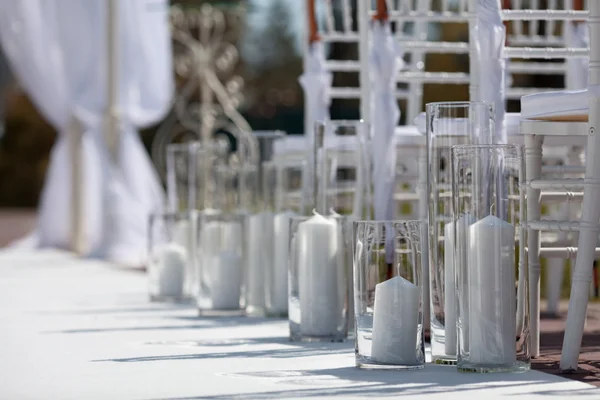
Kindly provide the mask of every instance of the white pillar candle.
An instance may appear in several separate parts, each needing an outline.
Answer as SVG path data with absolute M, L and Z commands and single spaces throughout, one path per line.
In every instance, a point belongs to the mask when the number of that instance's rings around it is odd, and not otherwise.
M 272 245 L 273 214 L 269 212 L 263 212 L 249 216 L 247 226 L 246 237 L 248 254 L 247 258 L 246 281 L 246 304 L 250 311 L 264 309 L 265 303 L 265 283 L 266 271 L 270 270 L 269 265 L 272 261 L 272 254 L 269 250 Z
M 454 249 L 455 245 L 454 234 L 454 222 L 450 222 L 444 226 L 444 305 L 445 355 L 457 355 L 457 305 L 455 275 L 456 268 L 466 263 L 466 255 L 463 251 L 456 254 L 458 262 L 455 263 L 455 256 Z M 466 235 L 468 226 L 476 221 L 472 216 L 468 214 L 463 216 L 458 220 L 460 235 Z M 463 245 L 466 242 L 462 241 Z
M 189 255 L 189 259 L 186 265 L 184 280 L 184 286 L 183 290 L 185 296 L 194 297 L 197 295 L 198 282 L 197 281 L 197 270 L 196 265 L 191 256 L 195 253 L 194 248 L 196 245 L 192 224 L 187 220 L 178 220 L 175 226 L 174 233 L 174 242 L 184 247 Z
M 201 280 L 200 293 L 198 297 L 198 307 L 218 310 L 231 309 L 236 309 L 240 308 L 240 302 L 243 273 L 241 253 L 242 237 L 241 227 L 239 223 L 211 221 L 203 225 L 201 232 L 201 253 L 200 272 Z
M 240 303 L 242 280 L 242 262 L 240 254 L 235 251 L 227 250 L 219 253 L 212 257 L 211 264 L 211 289 L 212 308 L 216 310 L 232 310 L 239 309 Z
M 204 293 L 211 281 L 211 265 L 213 256 L 219 252 L 221 248 L 221 244 L 223 233 L 223 228 L 221 223 L 216 221 L 212 221 L 203 224 L 200 235 L 200 242 L 198 258 L 198 264 L 200 281 L 199 286 L 200 294 Z
M 338 246 L 336 222 L 317 214 L 298 225 L 297 236 L 298 267 L 299 281 L 299 294 L 301 318 L 300 330 L 303 335 L 312 336 L 327 336 L 336 334 L 342 317 L 342 307 L 339 303 L 338 291 L 347 289 L 338 281 L 338 262 L 337 258 Z
M 375 288 L 375 299 L 373 317 L 372 348 L 371 356 L 374 361 L 390 364 L 408 365 L 417 363 L 417 343 L 419 304 L 419 287 L 399 276 L 397 276 L 384 282 L 377 284 Z
M 488 216 L 470 226 L 468 240 L 469 326 L 469 359 L 472 364 L 505 365 L 516 361 L 516 317 L 515 256 L 515 233 L 514 226 L 494 216 Z
M 288 271 L 289 249 L 289 239 L 290 219 L 296 214 L 290 211 L 285 211 L 277 214 L 274 218 L 274 231 L 273 262 L 271 270 L 272 275 L 269 280 L 271 287 L 269 289 L 272 311 L 284 313 L 288 311 Z
M 175 243 L 171 243 L 162 246 L 156 249 L 155 257 L 149 271 L 151 284 L 153 288 L 154 294 L 160 297 L 182 297 L 183 289 L 184 276 L 188 258 L 185 248 Z

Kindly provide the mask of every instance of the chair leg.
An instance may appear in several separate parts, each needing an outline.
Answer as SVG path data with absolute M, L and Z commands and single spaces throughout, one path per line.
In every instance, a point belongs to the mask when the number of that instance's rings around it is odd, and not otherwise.
M 600 126 L 600 98 L 597 92 L 594 93 L 591 89 L 600 85 L 600 41 L 596 39 L 600 38 L 600 1 L 589 1 L 589 7 L 590 69 L 589 73 L 590 87 L 589 114 L 589 132 L 586 151 L 586 171 L 582 212 L 579 230 L 578 251 L 572 282 L 569 306 L 560 364 L 560 370 L 565 371 L 572 371 L 577 369 L 579 355 L 586 317 L 587 306 L 589 298 L 589 287 L 592 277 L 595 248 L 598 241 L 598 223 L 600 216 L 600 208 L 597 203 L 600 198 Z
M 565 260 L 561 258 L 549 258 L 547 261 L 546 277 L 547 275 L 547 312 L 550 314 L 557 315 L 559 311 L 560 299 L 562 282 L 564 275 Z M 569 219 L 569 203 L 567 202 L 561 205 L 559 210 L 555 214 L 556 220 L 565 221 Z M 558 236 L 558 241 L 565 242 L 568 238 L 567 232 L 560 232 Z
M 417 192 L 420 196 L 418 203 L 418 215 L 420 220 L 427 220 L 428 216 L 427 176 L 428 167 L 427 148 L 423 148 L 419 150 L 418 165 L 418 175 Z M 426 243 L 422 247 L 422 257 L 425 262 L 423 262 L 422 278 L 424 283 L 423 288 L 423 317 L 424 331 L 429 330 L 431 318 L 430 314 L 431 310 L 430 294 L 431 290 L 430 286 L 429 265 L 429 256 L 428 252 L 430 244 Z M 424 238 L 428 238 L 428 235 L 424 235 Z
M 539 356 L 539 338 L 540 334 L 539 330 L 540 318 L 540 271 L 541 267 L 539 251 L 540 247 L 540 236 L 539 231 L 532 229 L 528 229 L 527 236 L 529 275 L 530 320 L 531 342 L 531 354 L 533 358 Z M 532 189 L 529 184 L 532 180 L 541 178 L 542 156 L 542 149 L 543 137 L 534 135 L 526 135 L 525 140 L 526 172 L 527 188 L 527 221 L 537 220 L 541 219 L 540 189 Z

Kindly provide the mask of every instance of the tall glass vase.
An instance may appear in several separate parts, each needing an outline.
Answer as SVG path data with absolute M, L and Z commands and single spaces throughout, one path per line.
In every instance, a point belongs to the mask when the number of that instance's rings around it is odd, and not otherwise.
M 444 363 L 455 364 L 457 357 L 456 320 L 451 311 L 455 308 L 452 301 L 447 301 L 446 297 L 451 298 L 454 276 L 452 258 L 451 214 L 452 208 L 451 169 L 450 159 L 451 146 L 463 144 L 492 143 L 494 129 L 494 116 L 492 107 L 485 102 L 448 102 L 446 103 L 431 103 L 426 106 L 427 154 L 428 160 L 427 183 L 429 232 L 428 236 L 429 276 L 423 278 L 430 284 L 430 326 L 432 361 L 436 363 Z
M 301 183 L 306 170 L 305 160 L 299 164 L 294 160 L 278 159 L 280 160 L 263 163 L 262 173 L 263 181 L 263 198 L 265 205 L 265 213 L 272 216 L 271 226 L 265 229 L 271 236 L 270 242 L 264 244 L 265 248 L 268 252 L 269 262 L 266 263 L 265 280 L 265 304 L 267 316 L 286 317 L 288 313 L 288 269 L 289 231 L 291 218 L 302 215 L 303 206 L 301 194 Z
M 315 144 L 313 157 L 315 161 L 314 172 L 314 207 L 320 214 L 329 216 L 335 220 L 338 225 L 338 235 L 340 242 L 339 262 L 343 264 L 347 275 L 348 309 L 353 310 L 352 284 L 353 280 L 352 257 L 352 224 L 356 220 L 372 218 L 371 147 L 369 125 L 362 120 L 350 121 L 338 121 L 317 122 L 315 128 Z M 351 311 L 348 315 L 350 336 L 354 334 L 354 315 Z
M 452 147 L 453 232 L 446 231 L 454 240 L 453 262 L 455 279 L 451 296 L 446 292 L 446 301 L 455 305 L 451 311 L 455 318 L 458 328 L 455 332 L 458 340 L 458 371 L 479 372 L 514 372 L 525 371 L 530 368 L 530 350 L 528 276 L 525 260 L 526 229 L 525 224 L 525 195 L 521 187 L 525 179 L 522 147 L 513 145 L 463 145 Z

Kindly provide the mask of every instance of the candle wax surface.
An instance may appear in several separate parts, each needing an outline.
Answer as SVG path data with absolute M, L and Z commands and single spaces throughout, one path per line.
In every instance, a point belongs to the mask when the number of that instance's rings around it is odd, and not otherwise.
M 516 362 L 516 310 L 515 273 L 515 231 L 514 226 L 494 216 L 488 216 L 470 226 L 468 239 L 469 247 L 468 251 L 469 315 L 468 333 L 469 337 L 469 363 L 487 365 L 508 365 Z
M 413 365 L 417 363 L 417 340 L 419 321 L 419 309 L 420 291 L 418 286 L 399 276 L 397 276 L 376 285 L 373 318 L 372 344 L 371 357 L 375 361 L 387 364 L 406 365 Z
M 232 310 L 239 309 L 240 305 L 241 290 L 242 284 L 242 263 L 241 256 L 237 253 L 233 251 L 223 251 L 213 257 L 211 265 L 213 269 L 211 290 L 212 308 L 215 310 Z
M 184 276 L 187 262 L 187 254 L 185 248 L 175 243 L 171 243 L 158 247 L 155 251 L 154 262 L 150 269 L 150 274 L 151 287 L 153 287 L 154 295 L 168 297 L 181 297 L 183 293 Z
M 241 255 L 242 233 L 241 224 L 233 222 L 211 221 L 204 224 L 201 231 L 200 256 L 200 274 L 201 278 L 200 291 L 198 298 L 198 305 L 201 309 L 218 310 L 228 310 L 239 309 L 243 276 L 243 263 Z
M 190 297 L 195 297 L 197 294 L 198 284 L 197 279 L 198 279 L 194 261 L 195 247 L 195 239 L 193 233 L 192 223 L 187 220 L 179 220 L 175 227 L 174 242 L 186 248 L 189 259 L 186 268 L 184 282 L 184 295 Z
M 455 275 L 456 269 L 461 267 L 466 263 L 466 259 L 464 250 L 455 252 L 456 241 L 455 240 L 455 222 L 450 222 L 444 226 L 444 324 L 445 340 L 444 342 L 446 355 L 455 356 L 457 353 L 457 304 Z M 466 236 L 468 232 L 467 227 L 476 221 L 473 216 L 467 214 L 458 219 L 459 238 Z M 459 244 L 465 245 L 464 240 L 459 240 Z
M 338 255 L 339 248 L 338 239 L 337 223 L 320 215 L 316 215 L 299 224 L 297 234 L 297 244 L 300 312 L 301 316 L 300 329 L 302 334 L 308 336 L 323 337 L 335 335 L 343 324 L 343 310 L 344 304 L 340 304 L 340 296 L 339 291 L 346 291 L 345 281 L 340 281 Z

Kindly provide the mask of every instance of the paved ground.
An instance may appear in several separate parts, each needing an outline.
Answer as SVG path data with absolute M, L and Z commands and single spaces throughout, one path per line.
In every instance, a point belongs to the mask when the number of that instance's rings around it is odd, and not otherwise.
M 600 387 L 600 303 L 591 303 L 588 312 L 588 319 L 580 359 L 580 369 L 578 373 L 562 375 L 565 377 L 586 382 Z M 541 328 L 542 332 L 541 341 L 541 356 L 533 361 L 533 368 L 552 374 L 559 374 L 558 367 L 562 343 L 568 303 L 564 301 L 561 305 L 561 311 L 558 317 L 542 316 Z M 35 211 L 25 210 L 6 209 L 0 211 L 0 247 L 4 246 L 31 231 L 35 225 Z
M 0 247 L 5 246 L 11 242 L 22 237 L 33 230 L 35 226 L 35 210 L 23 209 L 0 209 Z
M 585 332 L 582 345 L 582 352 L 580 356 L 579 371 L 573 374 L 561 374 L 561 376 L 585 382 L 600 387 L 600 303 L 590 303 L 588 307 L 588 312 Z M 568 301 L 561 304 L 561 311 L 558 317 L 546 316 L 542 315 L 541 328 L 542 333 L 540 341 L 541 349 L 541 357 L 534 360 L 532 364 L 534 369 L 554 374 L 559 374 L 558 369 L 560 357 L 560 351 L 562 346 Z

